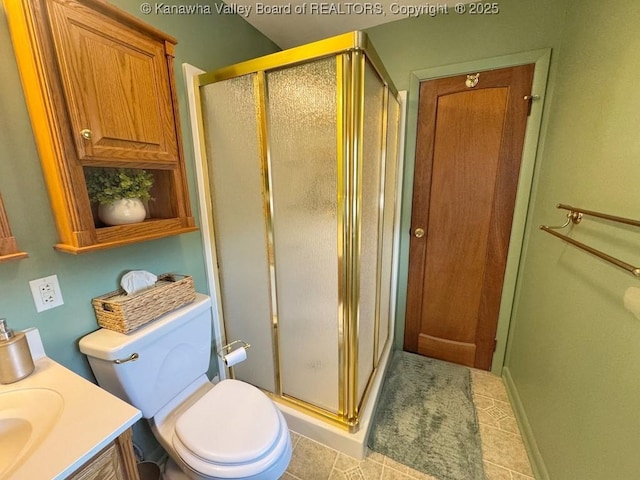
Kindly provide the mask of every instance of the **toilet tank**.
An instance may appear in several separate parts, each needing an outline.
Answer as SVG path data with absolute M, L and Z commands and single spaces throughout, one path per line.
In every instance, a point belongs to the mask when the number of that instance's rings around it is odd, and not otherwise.
M 80 351 L 88 357 L 91 368 L 100 386 L 111 393 L 141 410 L 144 418 L 151 418 L 168 402 L 199 377 L 207 373 L 211 356 L 211 337 L 212 323 L 211 302 L 209 296 L 197 294 L 194 302 L 164 315 L 128 335 L 102 328 L 82 338 L 79 343 Z M 136 353 L 138 359 L 125 361 Z

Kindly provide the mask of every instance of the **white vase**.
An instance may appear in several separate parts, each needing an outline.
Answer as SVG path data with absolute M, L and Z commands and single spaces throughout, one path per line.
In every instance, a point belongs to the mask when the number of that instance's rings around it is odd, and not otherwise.
M 144 205 L 141 200 L 137 198 L 131 199 L 120 199 L 115 201 L 111 204 L 100 204 L 98 210 L 98 216 L 106 225 L 119 225 L 142 222 L 146 216 L 146 211 Z

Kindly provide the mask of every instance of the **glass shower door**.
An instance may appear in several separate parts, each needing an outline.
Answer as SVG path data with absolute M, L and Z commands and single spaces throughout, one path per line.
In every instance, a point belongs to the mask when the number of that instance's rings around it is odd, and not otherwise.
M 259 387 L 272 392 L 276 392 L 274 357 L 272 335 L 271 293 L 265 229 L 263 183 L 257 109 L 255 100 L 257 75 L 252 74 L 206 85 L 201 88 L 205 135 L 214 225 L 215 241 L 220 274 L 221 302 L 224 311 L 227 341 L 244 340 L 252 344 L 247 360 L 234 367 L 238 376 Z
M 337 109 L 336 58 L 327 58 L 306 64 L 266 73 L 266 81 L 268 96 L 269 153 L 273 203 L 273 227 L 278 315 L 280 374 L 282 393 L 335 413 L 339 410 L 338 264 L 337 183 Z

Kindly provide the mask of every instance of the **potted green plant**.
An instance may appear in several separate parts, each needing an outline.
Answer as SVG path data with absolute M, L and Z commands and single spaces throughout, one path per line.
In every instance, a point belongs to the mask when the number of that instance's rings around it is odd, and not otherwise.
M 146 211 L 143 201 L 151 199 L 150 191 L 153 185 L 154 179 L 152 174 L 142 169 L 120 168 L 85 168 L 85 178 L 90 201 L 98 203 L 98 217 L 107 225 L 119 225 L 140 222 L 146 217 Z

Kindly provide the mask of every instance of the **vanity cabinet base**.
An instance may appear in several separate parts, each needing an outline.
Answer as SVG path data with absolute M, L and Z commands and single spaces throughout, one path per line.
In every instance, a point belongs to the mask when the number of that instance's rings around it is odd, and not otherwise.
M 139 480 L 135 456 L 133 451 L 132 436 L 132 430 L 128 429 L 78 470 L 69 477 L 69 480 Z

